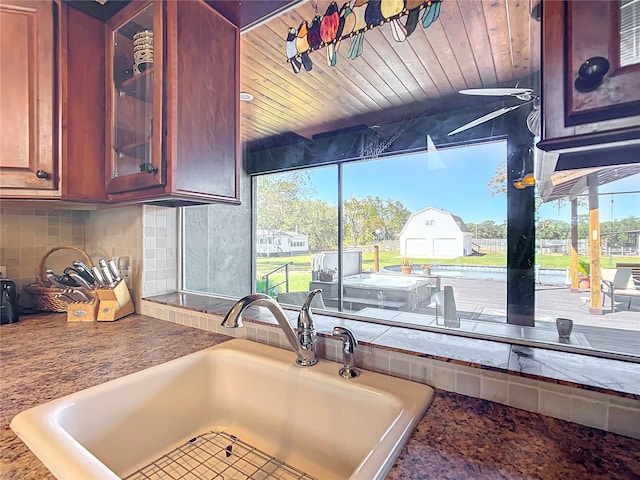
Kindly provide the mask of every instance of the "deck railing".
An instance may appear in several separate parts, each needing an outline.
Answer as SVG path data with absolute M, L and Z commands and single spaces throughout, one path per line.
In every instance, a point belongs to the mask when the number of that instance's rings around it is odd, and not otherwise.
M 265 282 L 265 292 L 268 296 L 270 288 L 275 288 L 285 283 L 285 292 L 289 292 L 289 266 L 293 264 L 293 262 L 288 262 L 284 264 L 263 275 L 262 278 Z M 285 270 L 285 279 L 278 283 L 274 284 L 270 286 L 270 276 L 278 272 L 283 269 Z

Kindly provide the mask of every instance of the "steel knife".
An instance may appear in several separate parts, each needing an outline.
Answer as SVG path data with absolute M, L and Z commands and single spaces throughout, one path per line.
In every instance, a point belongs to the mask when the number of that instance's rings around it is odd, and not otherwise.
M 86 281 L 80 274 L 71 272 L 70 274 L 69 272 L 69 276 L 75 280 L 80 286 L 90 290 L 94 289 L 93 288 L 93 286 Z
M 87 265 L 80 261 L 73 261 L 73 265 L 76 269 L 79 275 L 83 277 L 89 284 L 94 285 L 97 283 L 90 268 Z
M 88 302 L 90 301 L 90 298 L 83 292 L 79 290 L 75 290 L 75 289 L 69 292 L 77 298 L 78 297 L 80 297 L 80 300 L 77 301 Z
M 65 293 L 61 293 L 55 295 L 56 298 L 60 298 L 66 302 L 66 303 L 75 302 L 75 299 L 74 299 L 69 295 Z
M 66 289 L 69 287 L 61 282 L 60 282 L 59 278 L 56 273 L 52 270 L 46 270 L 46 276 L 52 284 L 62 289 Z
M 116 282 L 121 280 L 121 278 L 118 267 L 113 259 L 112 259 L 107 262 L 107 263 Z
M 97 283 L 100 288 L 105 288 L 106 284 L 100 269 L 96 266 L 92 266 L 92 271 L 94 278 L 95 278 Z
M 99 263 L 101 271 L 105 280 L 106 285 L 110 288 L 112 288 L 115 286 L 116 282 L 114 279 L 112 272 L 111 274 L 111 269 L 107 263 L 104 259 L 99 259 Z

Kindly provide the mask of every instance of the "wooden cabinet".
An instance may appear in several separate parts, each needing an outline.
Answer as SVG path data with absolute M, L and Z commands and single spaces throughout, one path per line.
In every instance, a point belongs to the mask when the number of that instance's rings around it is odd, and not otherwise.
M 239 29 L 202 0 L 188 2 L 172 1 L 132 2 L 107 22 L 106 37 L 106 181 L 105 189 L 110 203 L 141 201 L 170 205 L 217 202 L 239 203 L 238 159 L 239 133 Z
M 54 10 L 59 6 L 48 0 L 0 0 L 0 57 L 2 62 L 0 70 L 0 195 L 4 198 L 34 197 L 39 198 L 55 198 L 60 196 L 59 182 L 57 130 L 58 125 L 55 89 L 55 67 L 56 45 L 54 34 Z
M 574 166 L 582 167 L 600 164 L 637 162 L 640 149 L 640 60 L 632 55 L 626 58 L 621 25 L 625 26 L 634 6 L 632 2 L 625 1 L 545 0 L 543 4 L 542 33 L 542 140 L 538 145 L 541 149 L 567 154 Z M 640 9 L 635 13 L 636 29 L 640 21 Z M 608 155 L 601 155 L 606 148 Z
M 105 178 L 103 165 L 105 144 L 104 126 L 105 122 L 105 65 L 104 22 L 62 3 L 61 8 L 60 86 L 59 91 L 62 112 L 61 145 L 61 165 L 62 199 L 75 202 L 98 203 L 106 201 L 106 194 L 104 188 Z

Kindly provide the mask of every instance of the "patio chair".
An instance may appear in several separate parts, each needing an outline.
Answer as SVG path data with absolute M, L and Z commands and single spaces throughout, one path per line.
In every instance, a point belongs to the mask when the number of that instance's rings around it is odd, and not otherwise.
M 612 312 L 616 312 L 616 296 L 628 296 L 627 309 L 631 307 L 631 301 L 633 297 L 640 297 L 640 290 L 636 289 L 635 283 L 632 274 L 632 268 L 601 268 L 601 274 L 603 301 L 604 306 L 605 296 L 610 296 L 611 300 L 611 308 Z
M 307 298 L 311 291 L 297 291 L 293 292 L 279 293 L 276 299 L 278 303 L 290 305 L 300 306 L 304 305 Z M 322 309 L 326 309 L 322 296 L 322 293 L 318 293 L 312 300 L 311 305 L 312 308 Z

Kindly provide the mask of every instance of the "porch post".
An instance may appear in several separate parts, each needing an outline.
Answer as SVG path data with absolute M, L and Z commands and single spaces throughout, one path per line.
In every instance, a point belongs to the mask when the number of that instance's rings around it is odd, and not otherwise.
M 571 274 L 571 292 L 575 293 L 579 292 L 578 279 L 578 267 L 579 263 L 578 246 L 578 223 L 577 202 L 577 198 L 573 198 L 571 201 Z
M 590 264 L 590 304 L 589 313 L 603 315 L 601 292 L 601 257 L 600 230 L 598 188 L 598 180 L 597 175 L 592 174 L 587 177 L 589 204 L 589 242 Z
M 534 264 L 535 239 L 534 214 L 534 188 L 516 189 L 513 182 L 522 176 L 523 171 L 533 172 L 533 155 L 531 144 L 515 143 L 510 135 L 508 140 L 507 177 L 507 323 L 526 326 L 534 326 L 535 298 L 534 283 L 535 279 Z M 521 134 L 513 137 L 524 139 Z

